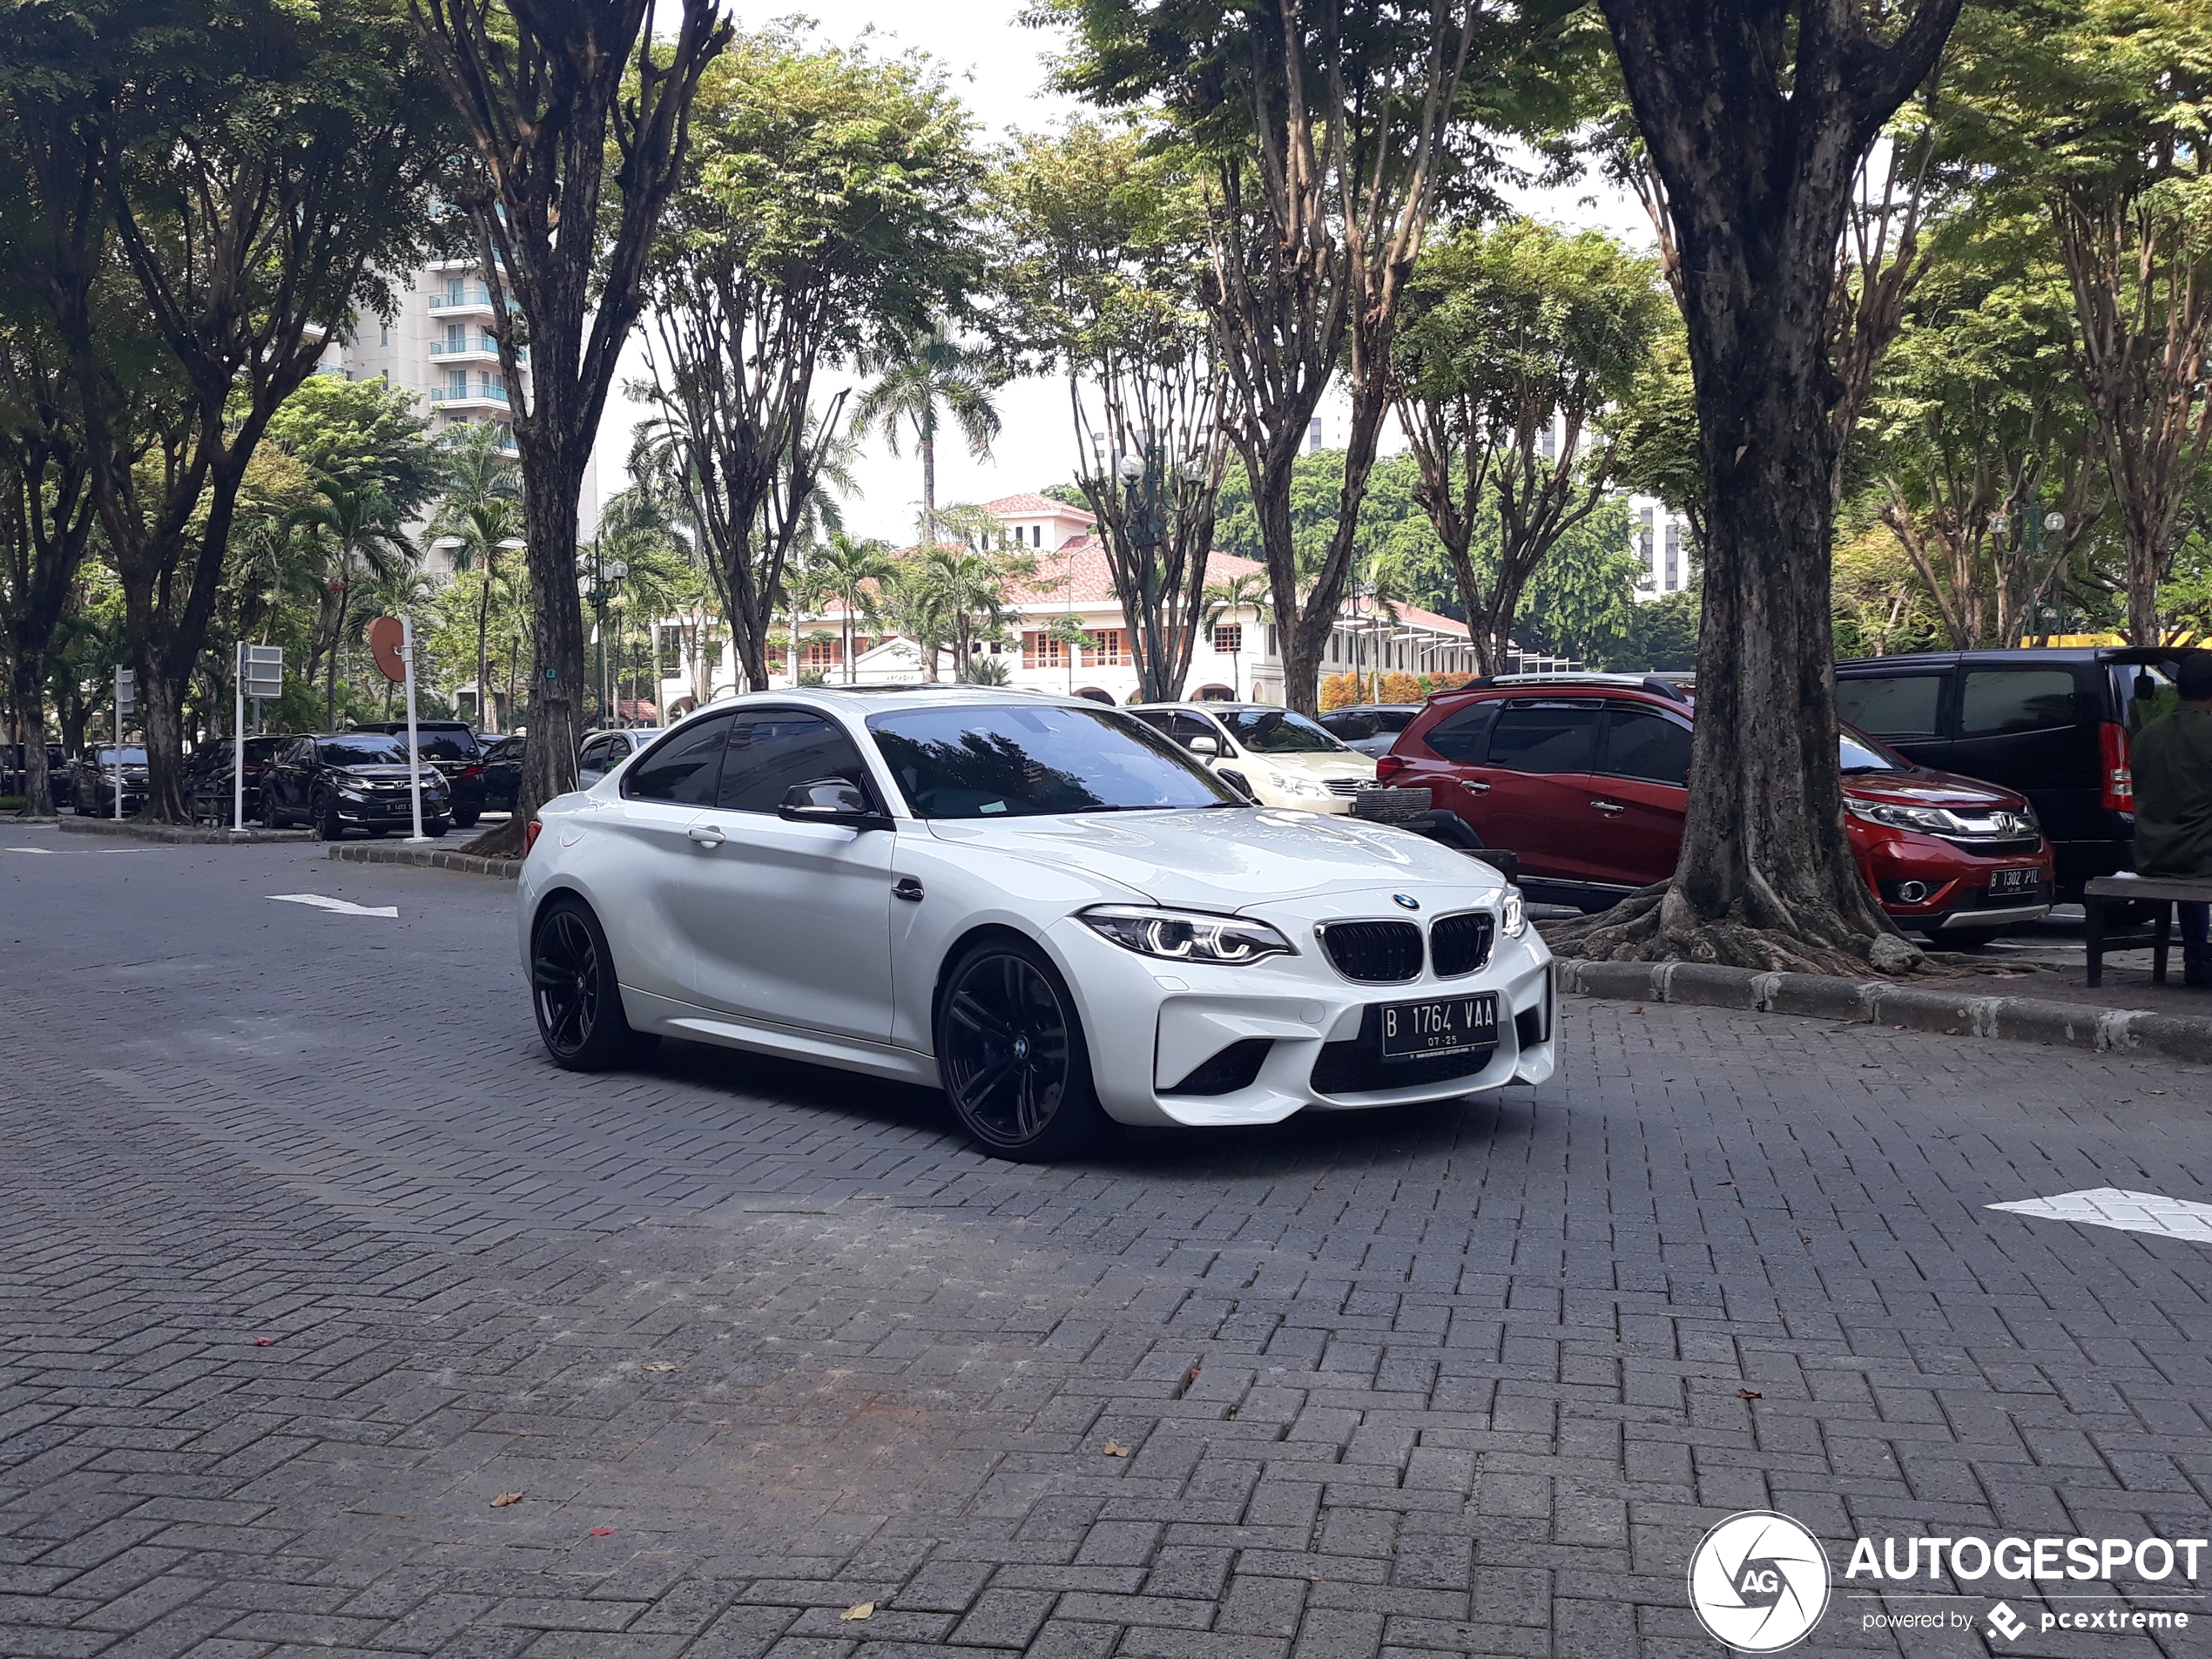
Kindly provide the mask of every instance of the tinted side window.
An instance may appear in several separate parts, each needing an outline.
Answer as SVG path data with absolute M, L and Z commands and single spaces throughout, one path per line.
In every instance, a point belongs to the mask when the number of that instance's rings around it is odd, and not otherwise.
M 1973 670 L 1966 672 L 1961 696 L 1960 735 L 1979 736 L 2069 727 L 2077 722 L 2076 690 L 2072 672 L 2062 669 L 2020 670 Z
M 1500 706 L 1493 701 L 1475 704 L 1446 716 L 1426 732 L 1422 740 L 1430 750 L 1446 760 L 1460 764 L 1480 765 L 1485 760 L 1490 725 Z
M 1609 712 L 1605 760 L 1602 771 L 1615 775 L 1685 787 L 1691 755 L 1691 731 L 1655 712 L 1617 707 Z
M 1219 731 L 1210 722 L 1196 715 L 1178 712 L 1173 716 L 1169 732 L 1175 741 L 1188 749 L 1193 739 L 1201 737 L 1212 738 L 1218 752 L 1226 752 L 1229 747 Z
M 845 778 L 873 796 L 868 773 L 853 740 L 834 721 L 809 711 L 749 711 L 736 718 L 725 752 L 718 805 L 722 810 L 774 813 L 792 786 L 826 778 Z
M 1595 762 L 1595 734 L 1601 711 L 1598 706 L 1549 705 L 1507 706 L 1501 711 L 1492 729 L 1488 756 L 1491 765 L 1531 773 L 1578 772 L 1589 770 Z
M 607 748 L 606 738 L 595 738 L 584 745 L 579 755 L 578 765 L 580 770 L 604 770 Z
M 694 806 L 714 805 L 723 763 L 723 751 L 735 714 L 725 713 L 684 728 L 646 756 L 627 773 L 623 792 L 628 798 Z
M 1939 674 L 1838 678 L 1836 691 L 1839 718 L 1846 723 L 1877 736 L 1887 738 L 1919 738 L 1940 736 L 1939 700 L 1946 676 Z
M 1338 738 L 1348 743 L 1372 737 L 1383 727 L 1372 714 L 1337 711 L 1320 716 L 1322 725 Z

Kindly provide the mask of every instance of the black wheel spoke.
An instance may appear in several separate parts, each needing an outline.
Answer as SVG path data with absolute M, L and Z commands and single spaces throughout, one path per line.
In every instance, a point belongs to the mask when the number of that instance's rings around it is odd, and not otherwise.
M 1052 981 L 1028 958 L 1009 950 L 972 960 L 953 988 L 947 1007 L 946 1051 L 941 1057 L 945 1086 L 964 1119 L 988 1140 L 1013 1145 L 1032 1141 L 1049 1129 L 1063 1096 L 1073 1050 L 1067 1012 Z

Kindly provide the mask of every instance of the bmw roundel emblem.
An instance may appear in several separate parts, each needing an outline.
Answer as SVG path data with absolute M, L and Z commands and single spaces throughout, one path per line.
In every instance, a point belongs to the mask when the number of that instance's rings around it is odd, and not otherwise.
M 1411 895 L 1401 894 L 1393 894 L 1393 900 L 1396 904 L 1407 910 L 1418 910 L 1420 907 L 1419 900 Z

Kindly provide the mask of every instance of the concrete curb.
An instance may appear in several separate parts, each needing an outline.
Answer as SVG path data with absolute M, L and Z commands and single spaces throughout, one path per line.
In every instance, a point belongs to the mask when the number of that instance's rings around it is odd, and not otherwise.
M 491 859 L 455 852 L 389 846 L 334 844 L 327 848 L 327 857 L 335 860 L 377 864 L 408 865 L 513 880 L 518 878 L 522 860 Z
M 232 845 L 309 842 L 314 839 L 313 831 L 253 829 L 238 832 L 215 827 L 138 823 L 135 820 L 70 817 L 59 819 L 58 826 L 62 833 L 136 840 L 166 844 L 228 846 Z
M 2141 1009 L 2109 1008 L 2039 998 L 1985 995 L 1878 981 L 1852 981 L 1812 974 L 1770 973 L 1703 964 L 1558 961 L 1558 987 L 1561 992 L 1612 999 L 1686 1004 L 1874 1024 L 1992 1041 L 2028 1042 L 2091 1050 L 2141 1053 L 2195 1063 L 2212 1063 L 2212 1017 L 2176 1015 Z
M 61 820 L 59 816 L 34 816 L 21 814 L 0 814 L 0 826 L 31 826 L 43 827 L 57 826 Z

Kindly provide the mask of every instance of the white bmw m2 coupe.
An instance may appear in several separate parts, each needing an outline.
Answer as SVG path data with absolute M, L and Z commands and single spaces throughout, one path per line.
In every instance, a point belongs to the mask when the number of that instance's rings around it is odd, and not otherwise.
M 709 705 L 591 786 L 542 809 L 518 883 L 520 936 L 543 1041 L 557 1064 L 581 1070 L 617 1065 L 658 1036 L 686 1038 L 942 1088 L 968 1131 L 995 1154 L 1039 1160 L 1083 1150 L 1109 1124 L 1265 1125 L 1305 1108 L 1351 1109 L 1443 1099 L 1552 1074 L 1554 1006 L 1549 952 L 1525 921 L 1520 895 L 1491 867 L 1399 828 L 1252 806 L 1175 744 L 1125 713 L 1089 702 L 976 688 L 761 692 Z

